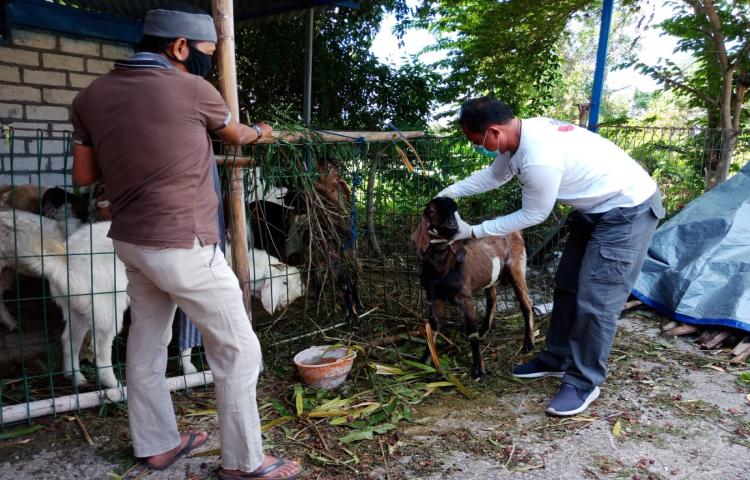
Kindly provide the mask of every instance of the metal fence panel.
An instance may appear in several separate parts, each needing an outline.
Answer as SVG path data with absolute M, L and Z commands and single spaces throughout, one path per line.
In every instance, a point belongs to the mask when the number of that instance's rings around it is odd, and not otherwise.
M 263 344 L 266 363 L 285 362 L 302 346 L 319 341 L 354 341 L 417 326 L 425 312 L 419 280 L 419 263 L 408 240 L 425 204 L 445 186 L 490 163 L 477 155 L 462 137 L 417 139 L 408 146 L 399 142 L 288 145 L 284 144 L 250 146 L 242 154 L 255 163 L 243 168 L 248 218 L 259 215 L 259 206 L 249 203 L 260 198 L 274 203 L 305 177 L 317 177 L 315 165 L 323 161 L 336 165 L 351 191 L 346 213 L 349 228 L 342 239 L 328 238 L 333 244 L 351 251 L 359 261 L 358 287 L 364 309 L 358 319 L 348 322 L 334 279 L 321 276 L 321 265 L 305 261 L 312 244 L 303 232 L 299 275 L 307 286 L 304 296 L 270 316 L 258 301 L 253 301 L 253 325 Z M 0 407 L 28 405 L 31 401 L 73 396 L 100 388 L 103 368 L 113 367 L 118 378 L 123 378 L 127 318 L 118 318 L 118 328 L 126 327 L 113 341 L 112 365 L 100 365 L 98 372 L 90 361 L 81 363 L 82 372 L 90 382 L 77 387 L 63 373 L 63 316 L 47 282 L 19 274 L 19 248 L 6 248 L 4 278 L 9 279 L 2 301 L 19 326 L 14 331 L 0 325 Z M 599 132 L 619 145 L 643 165 L 659 185 L 669 214 L 673 214 L 705 190 L 705 180 L 721 147 L 719 130 L 607 127 Z M 95 192 L 75 189 L 70 183 L 70 137 L 68 132 L 8 130 L 1 148 L 2 184 L 13 186 L 29 183 L 38 187 L 60 186 L 71 198 L 76 195 L 95 203 Z M 563 239 L 559 231 L 569 210 L 558 205 L 544 223 L 524 231 L 530 261 L 528 280 L 533 304 L 542 305 L 552 301 L 552 277 Z M 513 181 L 498 190 L 458 201 L 462 217 L 471 222 L 509 213 L 520 207 L 520 185 Z M 116 282 L 113 289 L 99 287 L 103 283 L 94 276 L 94 255 L 109 255 L 113 270 L 117 268 L 111 251 L 84 249 L 80 255 L 90 255 L 91 274 L 86 291 L 66 292 L 67 306 L 75 295 L 116 297 L 126 286 Z M 750 135 L 740 132 L 732 172 L 750 159 Z M 517 312 L 514 296 L 505 289 L 500 292 L 498 309 Z M 177 350 L 170 354 L 169 374 L 179 374 Z M 222 175 L 227 176 L 226 166 L 235 161 L 232 155 L 220 155 Z M 54 262 L 50 256 L 62 253 L 40 252 L 41 261 Z M 102 311 L 89 313 L 91 322 L 102 321 Z M 275 275 L 288 276 L 296 271 L 285 269 Z M 204 361 L 194 361 L 200 369 L 208 367 Z M 273 215 L 267 203 L 262 214 Z M 457 312 L 449 312 L 449 318 L 458 318 Z M 94 356 L 83 347 L 84 356 Z M 8 423 L 0 417 L 0 427 Z M 91 349 L 98 348 L 93 338 Z M 38 231 L 44 223 L 40 216 Z

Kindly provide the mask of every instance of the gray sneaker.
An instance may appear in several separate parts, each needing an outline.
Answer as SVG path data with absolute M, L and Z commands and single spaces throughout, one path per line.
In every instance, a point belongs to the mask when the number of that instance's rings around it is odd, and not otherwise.
M 589 391 L 582 390 L 569 383 L 562 383 L 560 388 L 549 404 L 546 413 L 556 416 L 570 416 L 578 414 L 582 412 L 595 400 L 599 397 L 600 393 L 599 387 L 595 387 Z
M 560 378 L 563 378 L 565 372 L 553 368 L 536 357 L 535 357 L 528 361 L 519 365 L 512 369 L 512 375 L 517 378 L 529 379 L 530 378 L 537 378 L 549 376 Z

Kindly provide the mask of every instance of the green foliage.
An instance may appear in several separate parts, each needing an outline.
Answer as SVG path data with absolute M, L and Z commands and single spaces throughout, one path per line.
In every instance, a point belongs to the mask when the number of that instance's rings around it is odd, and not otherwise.
M 579 119 L 578 104 L 586 104 L 590 101 L 600 26 L 600 16 L 588 11 L 575 14 L 562 34 L 556 48 L 560 50 L 560 74 L 552 91 L 551 106 L 543 113 L 551 117 L 578 123 Z M 608 46 L 607 65 L 611 67 L 633 61 L 635 53 L 634 46 L 637 40 L 628 33 L 630 28 L 639 18 L 636 9 L 629 5 L 616 2 Z M 600 124 L 622 123 L 621 120 L 628 117 L 630 104 L 614 98 L 612 92 L 607 90 L 605 85 L 602 101 Z
M 560 56 L 559 44 L 567 25 L 576 13 L 591 10 L 601 3 L 593 0 L 564 0 L 531 2 L 524 0 L 511 0 L 499 2 L 474 0 L 432 1 L 425 0 L 414 21 L 403 23 L 402 29 L 415 26 L 429 28 L 438 35 L 437 49 L 447 50 L 450 54 L 436 65 L 447 72 L 444 86 L 438 98 L 444 102 L 455 102 L 474 96 L 488 94 L 504 100 L 520 115 L 527 116 L 541 113 L 555 102 L 553 92 L 561 77 L 563 60 Z
M 430 115 L 438 75 L 417 62 L 398 69 L 380 63 L 369 51 L 385 11 L 391 11 L 402 17 L 406 12 L 405 0 L 392 0 L 381 2 L 362 1 L 359 9 L 329 9 L 318 12 L 314 26 L 313 72 L 312 83 L 312 115 L 314 126 L 324 128 L 369 129 L 380 128 L 390 119 L 403 128 L 424 127 Z M 304 17 L 299 17 L 276 23 L 258 23 L 240 27 L 237 31 L 237 61 L 240 107 L 254 118 L 267 118 L 266 114 L 275 105 L 290 105 L 301 117 L 304 73 Z
M 692 56 L 693 62 L 687 67 L 682 66 L 669 59 L 663 59 L 659 65 L 649 65 L 635 61 L 630 63 L 643 73 L 663 83 L 666 89 L 673 89 L 688 100 L 688 107 L 697 107 L 706 112 L 705 125 L 712 127 L 720 127 L 720 110 L 724 104 L 721 97 L 723 69 L 717 54 L 717 47 L 711 36 L 711 30 L 708 17 L 699 2 L 692 0 L 668 1 L 675 14 L 660 24 L 665 33 L 678 37 L 676 51 L 687 52 Z M 727 0 L 711 0 L 719 18 L 724 47 L 730 61 L 737 64 L 733 81 L 735 85 L 740 81 L 748 82 L 747 73 L 750 66 L 746 47 L 750 41 L 750 3 Z M 733 93 L 732 106 L 736 100 L 737 90 L 735 86 Z

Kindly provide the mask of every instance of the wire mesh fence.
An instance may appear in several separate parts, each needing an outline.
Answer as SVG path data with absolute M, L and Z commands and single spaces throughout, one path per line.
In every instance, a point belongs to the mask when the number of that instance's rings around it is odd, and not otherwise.
M 244 149 L 241 156 L 218 154 L 225 193 L 232 189 L 231 172 L 241 172 L 250 254 L 253 325 L 263 345 L 266 365 L 287 361 L 301 347 L 318 342 L 354 342 L 414 329 L 426 317 L 419 279 L 419 262 L 408 240 L 426 203 L 445 186 L 490 163 L 475 154 L 463 137 L 420 138 L 410 142 L 365 142 L 353 137 L 352 142 L 256 145 Z M 77 401 L 83 393 L 117 385 L 124 377 L 125 341 L 128 326 L 126 278 L 106 233 L 108 217 L 105 193 L 97 188 L 77 189 L 70 183 L 70 138 L 68 132 L 6 130 L 1 152 L 0 222 L 3 302 L 0 309 L 0 407 L 22 407 L 34 401 L 67 397 Z M 720 130 L 608 127 L 599 132 L 626 150 L 645 167 L 659 185 L 669 216 L 706 190 L 706 181 L 715 171 L 723 137 Z M 552 275 L 564 241 L 565 206 L 556 206 L 547 221 L 523 232 L 529 257 L 528 281 L 532 302 L 539 307 L 552 301 Z M 462 217 L 471 223 L 519 209 L 521 186 L 514 180 L 497 190 L 458 201 Z M 750 135 L 739 131 L 730 174 L 750 159 Z M 510 314 L 518 311 L 512 292 L 500 290 L 498 308 Z M 180 375 L 180 345 L 171 348 L 169 375 Z M 209 367 L 197 348 L 191 358 L 199 371 Z M 227 218 L 231 218 L 231 202 L 225 202 Z M 10 423 L 0 415 L 0 427 Z M 50 413 L 54 413 L 56 402 L 50 401 Z M 448 312 L 450 318 L 459 318 L 456 312 Z

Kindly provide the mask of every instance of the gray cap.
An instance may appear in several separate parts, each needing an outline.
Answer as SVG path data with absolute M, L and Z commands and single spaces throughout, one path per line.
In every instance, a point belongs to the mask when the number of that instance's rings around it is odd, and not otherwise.
M 144 20 L 143 35 L 149 35 L 169 39 L 183 37 L 189 40 L 202 41 L 217 42 L 217 35 L 212 17 L 208 14 L 192 13 L 171 10 L 157 9 L 148 11 Z

